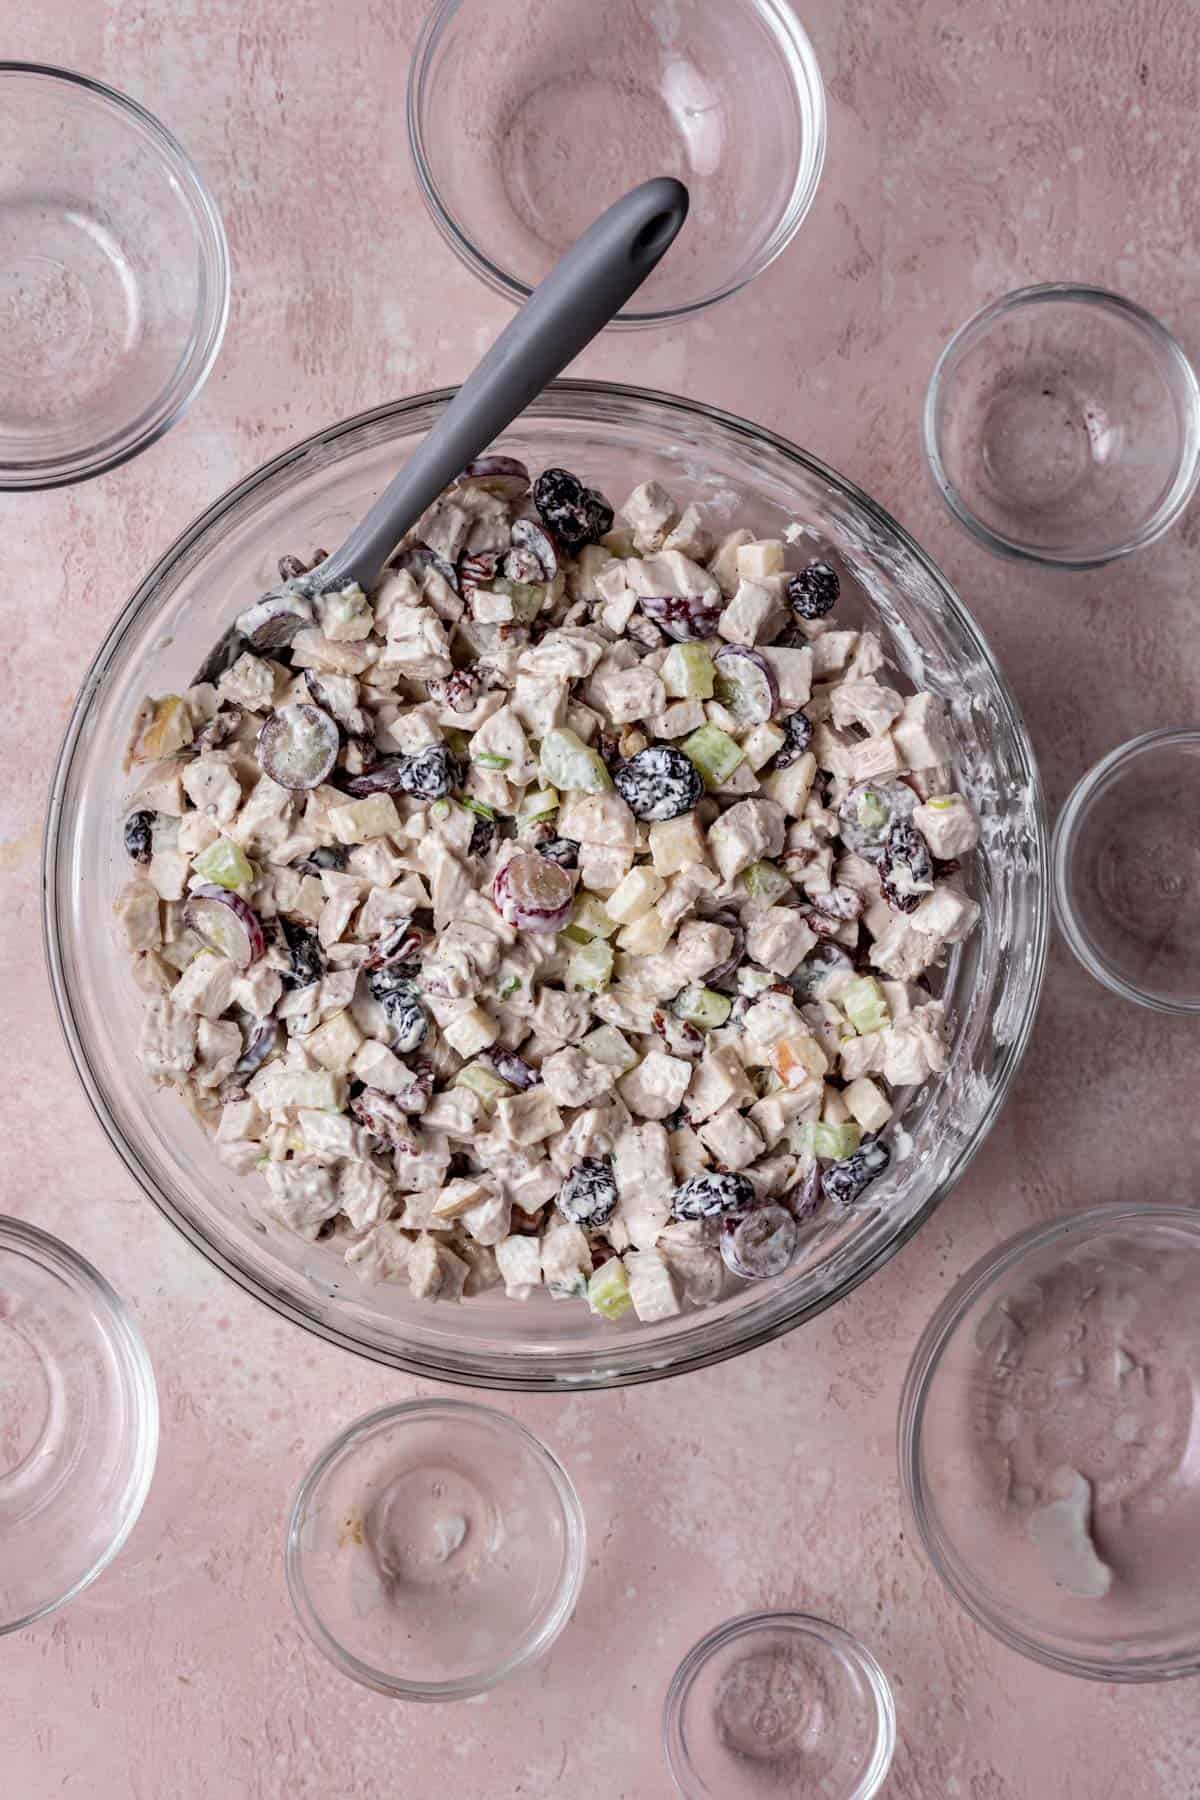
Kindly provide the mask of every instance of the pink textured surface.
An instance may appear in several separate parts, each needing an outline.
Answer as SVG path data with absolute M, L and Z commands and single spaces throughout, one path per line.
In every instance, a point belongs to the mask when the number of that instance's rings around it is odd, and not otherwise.
M 139 1318 L 158 1372 L 164 1415 L 159 1474 L 145 1513 L 120 1561 L 71 1610 L 3 1643 L 3 1793 L 23 1800 L 78 1793 L 94 1800 L 379 1800 L 398 1793 L 656 1800 L 670 1789 L 658 1748 L 660 1699 L 674 1663 L 703 1629 L 745 1607 L 798 1606 L 824 1613 L 866 1638 L 895 1680 L 901 1737 L 888 1800 L 1179 1800 L 1200 1794 L 1194 1687 L 1106 1690 L 1049 1675 L 1000 1648 L 958 1613 L 902 1530 L 892 1434 L 899 1386 L 914 1337 L 948 1284 L 988 1245 L 1030 1220 L 1102 1200 L 1194 1201 L 1200 1127 L 1187 1108 L 1159 1111 L 1156 1096 L 1196 1090 L 1196 1028 L 1144 1014 L 1102 994 L 1056 946 L 1034 1045 L 999 1128 L 949 1204 L 884 1273 L 805 1332 L 716 1371 L 618 1395 L 502 1401 L 560 1452 L 578 1481 L 590 1522 L 592 1566 L 575 1622 L 532 1680 L 450 1713 L 389 1704 L 339 1679 L 306 1644 L 284 1593 L 279 1539 L 288 1495 L 318 1445 L 358 1412 L 421 1388 L 299 1334 L 206 1267 L 133 1191 L 88 1111 L 59 1038 L 38 949 L 38 843 L 47 775 L 74 689 L 110 616 L 166 541 L 232 479 L 333 416 L 462 376 L 508 312 L 461 272 L 423 214 L 407 158 L 402 94 L 419 1 L 197 0 L 7 8 L 6 54 L 74 65 L 134 93 L 176 129 L 212 182 L 231 236 L 236 290 L 229 335 L 214 377 L 187 422 L 135 464 L 86 489 L 0 501 L 6 620 L 0 862 L 4 877 L 4 1205 L 77 1243 L 120 1287 Z M 793 250 L 745 294 L 677 332 L 603 342 L 582 360 L 585 373 L 639 380 L 732 407 L 802 441 L 879 496 L 933 552 L 982 620 L 1030 720 L 1054 811 L 1086 764 L 1137 730 L 1196 720 L 1195 509 L 1173 537 L 1126 566 L 1083 576 L 1029 572 L 991 561 L 954 528 L 924 484 L 916 421 L 928 370 L 948 331 L 986 299 L 1032 279 L 1073 276 L 1114 285 L 1155 310 L 1198 355 L 1200 11 L 1155 0 L 1058 0 L 1058 5 L 816 0 L 805 11 L 831 94 L 830 158 L 814 210 Z

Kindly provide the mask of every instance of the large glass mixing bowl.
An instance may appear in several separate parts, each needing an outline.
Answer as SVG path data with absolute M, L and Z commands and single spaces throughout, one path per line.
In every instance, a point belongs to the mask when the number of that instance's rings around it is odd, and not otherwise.
M 950 1072 L 913 1094 L 902 1115 L 901 1153 L 857 1208 L 821 1219 L 788 1274 L 731 1294 L 717 1306 L 648 1325 L 611 1323 L 542 1294 L 522 1305 L 488 1293 L 459 1306 L 415 1302 L 401 1286 L 362 1287 L 333 1249 L 269 1230 L 256 1213 L 253 1186 L 225 1169 L 178 1096 L 149 1087 L 134 1056 L 143 1003 L 111 926 L 111 900 L 129 874 L 119 829 L 127 786 L 121 763 L 139 697 L 183 687 L 234 613 L 271 583 L 279 554 L 334 546 L 442 412 L 448 392 L 413 397 L 339 424 L 287 452 L 216 501 L 165 554 L 115 621 L 82 687 L 55 770 L 48 814 L 44 879 L 47 952 L 60 1017 L 80 1076 L 115 1149 L 151 1199 L 208 1258 L 279 1312 L 342 1346 L 416 1373 L 484 1386 L 539 1389 L 630 1383 L 699 1367 L 776 1337 L 836 1301 L 886 1261 L 926 1219 L 960 1176 L 998 1113 L 1027 1041 L 1042 979 L 1047 925 L 1046 846 L 1041 788 L 1026 730 L 980 632 L 942 576 L 906 534 L 860 490 L 784 440 L 737 418 L 683 400 L 622 386 L 567 381 L 547 390 L 502 440 L 502 449 L 533 464 L 574 467 L 619 502 L 636 482 L 655 477 L 721 521 L 777 535 L 794 520 L 809 528 L 849 577 L 847 613 L 868 615 L 906 678 L 943 696 L 951 719 L 960 782 L 982 813 L 985 841 L 969 877 L 984 912 L 979 930 L 954 952 L 944 977 L 954 1039 Z

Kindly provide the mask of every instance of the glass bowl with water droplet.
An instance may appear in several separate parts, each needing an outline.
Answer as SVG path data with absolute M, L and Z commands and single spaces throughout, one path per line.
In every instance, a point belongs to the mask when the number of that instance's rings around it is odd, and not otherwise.
M 763 1612 L 743 1615 L 717 1627 L 690 1650 L 673 1677 L 664 1710 L 665 1752 L 674 1783 L 686 1800 L 778 1800 L 779 1795 L 820 1795 L 823 1800 L 872 1800 L 886 1780 L 897 1738 L 894 1705 L 888 1678 L 869 1651 L 849 1633 L 822 1619 L 798 1613 Z
M 900 1473 L 908 1513 L 936 1571 L 969 1613 L 1010 1647 L 1062 1672 L 1113 1682 L 1151 1681 L 1200 1673 L 1200 1595 L 1193 1572 L 1200 1529 L 1200 1216 L 1188 1207 L 1098 1207 L 1025 1232 L 980 1260 L 949 1294 L 921 1337 L 904 1385 L 899 1426 Z
M 1200 482 L 1200 384 L 1182 347 L 1158 320 L 1135 303 L 1098 287 L 1052 282 L 1025 288 L 994 301 L 961 326 L 941 352 L 928 388 L 922 420 L 926 460 L 938 491 L 955 517 L 987 549 L 1013 558 L 1074 569 L 1102 565 L 1152 543 L 1180 517 Z
M 222 341 L 230 301 L 229 255 L 218 209 L 192 160 L 171 134 L 138 103 L 87 77 L 59 68 L 0 61 L 0 491 L 50 488 L 90 478 L 116 467 L 158 440 L 180 417 L 208 377 Z
M 28 1625 L 74 1598 L 104 1570 L 121 1549 L 141 1512 L 153 1476 L 158 1440 L 158 1408 L 153 1374 L 142 1339 L 120 1299 L 97 1271 L 66 1244 L 19 1220 L 0 1216 L 0 1636 Z
M 1112 991 L 1159 1012 L 1200 1014 L 1200 729 L 1165 729 L 1148 733 L 1112 751 L 1080 780 L 1064 807 L 1055 830 L 1051 857 L 1054 910 L 1061 931 L 1085 969 Z
M 288 1522 L 285 1552 L 287 1580 L 295 1609 L 314 1643 L 342 1672 L 379 1693 L 413 1701 L 448 1701 L 482 1693 L 545 1655 L 571 1616 L 583 1579 L 586 1537 L 581 1505 L 567 1473 L 544 1445 L 509 1416 L 468 1402 L 413 1401 L 381 1409 L 356 1422 L 323 1450 L 300 1484 Z

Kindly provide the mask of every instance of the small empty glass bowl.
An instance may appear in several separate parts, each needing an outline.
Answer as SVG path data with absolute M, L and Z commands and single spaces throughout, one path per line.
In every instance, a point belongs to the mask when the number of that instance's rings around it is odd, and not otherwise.
M 472 270 L 496 291 L 519 303 L 603 208 L 646 178 L 672 174 L 688 185 L 692 208 L 679 238 L 616 325 L 650 325 L 692 313 L 738 290 L 768 266 L 788 244 L 812 204 L 824 157 L 825 105 L 820 73 L 809 41 L 785 0 L 676 0 L 648 7 L 635 0 L 440 0 L 423 29 L 410 68 L 407 112 L 410 142 L 425 199 L 443 237 Z
M 293 1604 L 315 1644 L 342 1672 L 382 1694 L 414 1701 L 448 1701 L 482 1693 L 546 1653 L 570 1617 L 584 1577 L 585 1523 L 574 1487 L 555 1457 L 509 1416 L 465 1402 L 416 1401 L 382 1409 L 359 1420 L 321 1453 L 297 1491 L 287 1530 L 286 1571 Z
M 1071 794 L 1057 822 L 1052 847 L 1052 880 L 1056 917 L 1066 939 L 1086 970 L 1111 990 L 1156 1011 L 1200 1014 L 1200 730 L 1164 730 L 1148 733 L 1112 751 L 1084 776 Z
M 851 1635 L 824 1620 L 798 1613 L 766 1612 L 743 1615 L 714 1629 L 691 1650 L 674 1675 L 666 1700 L 664 1722 L 666 1758 L 678 1791 L 689 1800 L 754 1800 L 788 1794 L 821 1796 L 821 1800 L 871 1800 L 885 1781 L 895 1748 L 895 1712 L 889 1681 L 872 1655 Z
M 1189 360 L 1171 334 L 1142 307 L 1099 288 L 1057 282 L 1016 291 L 985 307 L 954 334 L 937 362 L 926 398 L 923 426 L 925 452 L 935 483 L 954 516 L 988 549 L 1008 556 L 1077 569 L 1102 564 L 1152 543 L 1175 522 L 1193 495 L 1200 477 L 1200 387 Z
M 54 68 L 0 61 L 0 490 L 48 488 L 86 479 L 119 465 L 152 444 L 178 419 L 203 384 L 217 355 L 226 323 L 229 297 L 229 259 L 223 228 L 212 198 L 187 154 L 161 124 L 135 102 L 86 77 Z
M 142 1339 L 117 1295 L 94 1269 L 66 1245 L 28 1224 L 0 1216 L 0 1635 L 22 1628 L 70 1600 L 98 1576 L 120 1550 L 139 1515 L 153 1475 L 158 1439 L 158 1410 L 153 1374 Z
M 949 1294 L 920 1339 L 902 1394 L 899 1436 L 900 1472 L 908 1509 L 935 1569 L 968 1613 L 1012 1648 L 1066 1673 L 1112 1681 L 1146 1681 L 1200 1673 L 1200 1593 L 1193 1574 L 1200 1534 L 1200 1461 L 1195 1453 L 1200 1396 L 1200 1214 L 1189 1208 L 1143 1206 L 1097 1208 L 1029 1230 L 979 1261 Z

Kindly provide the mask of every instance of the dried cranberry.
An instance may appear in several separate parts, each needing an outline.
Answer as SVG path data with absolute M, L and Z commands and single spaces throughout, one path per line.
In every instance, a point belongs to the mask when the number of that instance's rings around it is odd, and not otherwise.
M 152 835 L 155 815 L 152 811 L 143 809 L 134 812 L 126 819 L 124 827 L 124 848 L 133 861 L 140 864 L 148 864 L 152 856 Z
M 534 504 L 545 526 L 570 550 L 577 551 L 588 543 L 595 542 L 612 528 L 614 516 L 612 508 L 602 494 L 584 486 L 575 475 L 561 468 L 548 468 L 538 477 L 533 489 Z
M 593 1229 L 605 1224 L 612 1216 L 618 1201 L 618 1191 L 614 1175 L 608 1162 L 600 1158 L 586 1158 L 573 1167 L 559 1191 L 556 1204 L 563 1216 L 574 1223 Z
M 822 1190 L 826 1198 L 844 1207 L 852 1205 L 861 1195 L 867 1186 L 886 1169 L 890 1161 L 890 1153 L 886 1145 L 876 1139 L 862 1144 L 854 1154 L 825 1168 L 821 1178 Z
M 810 620 L 820 619 L 828 615 L 836 605 L 840 594 L 840 583 L 836 571 L 827 563 L 818 560 L 809 563 L 806 568 L 791 577 L 787 586 L 787 598 L 792 611 L 799 617 Z
M 578 867 L 580 845 L 578 841 L 563 837 L 552 836 L 537 844 L 538 853 L 561 868 L 574 869 Z
M 749 1210 L 754 1200 L 754 1188 L 746 1176 L 731 1172 L 709 1172 L 692 1176 L 677 1188 L 670 1203 L 674 1218 L 686 1221 L 735 1215 Z
M 613 772 L 614 785 L 637 818 L 652 821 L 665 821 L 678 817 L 694 808 L 703 795 L 703 782 L 699 771 L 684 753 L 670 746 L 660 744 L 651 746 L 620 764 Z
M 321 979 L 325 972 L 325 962 L 316 933 L 292 922 L 283 914 L 279 914 L 279 924 L 289 955 L 289 971 L 282 976 L 284 987 L 289 990 L 306 987 Z
M 927 843 L 917 827 L 907 820 L 898 820 L 891 826 L 879 864 L 882 890 L 890 906 L 901 913 L 911 913 L 916 910 L 925 894 L 931 891 L 933 880 L 933 863 Z
M 802 708 L 778 721 L 785 734 L 785 742 L 776 755 L 775 768 L 784 768 L 796 762 L 810 747 L 814 733 L 814 725 Z
M 497 828 L 495 820 L 477 816 L 474 822 L 467 854 L 473 857 L 483 856 L 489 853 L 494 844 Z

